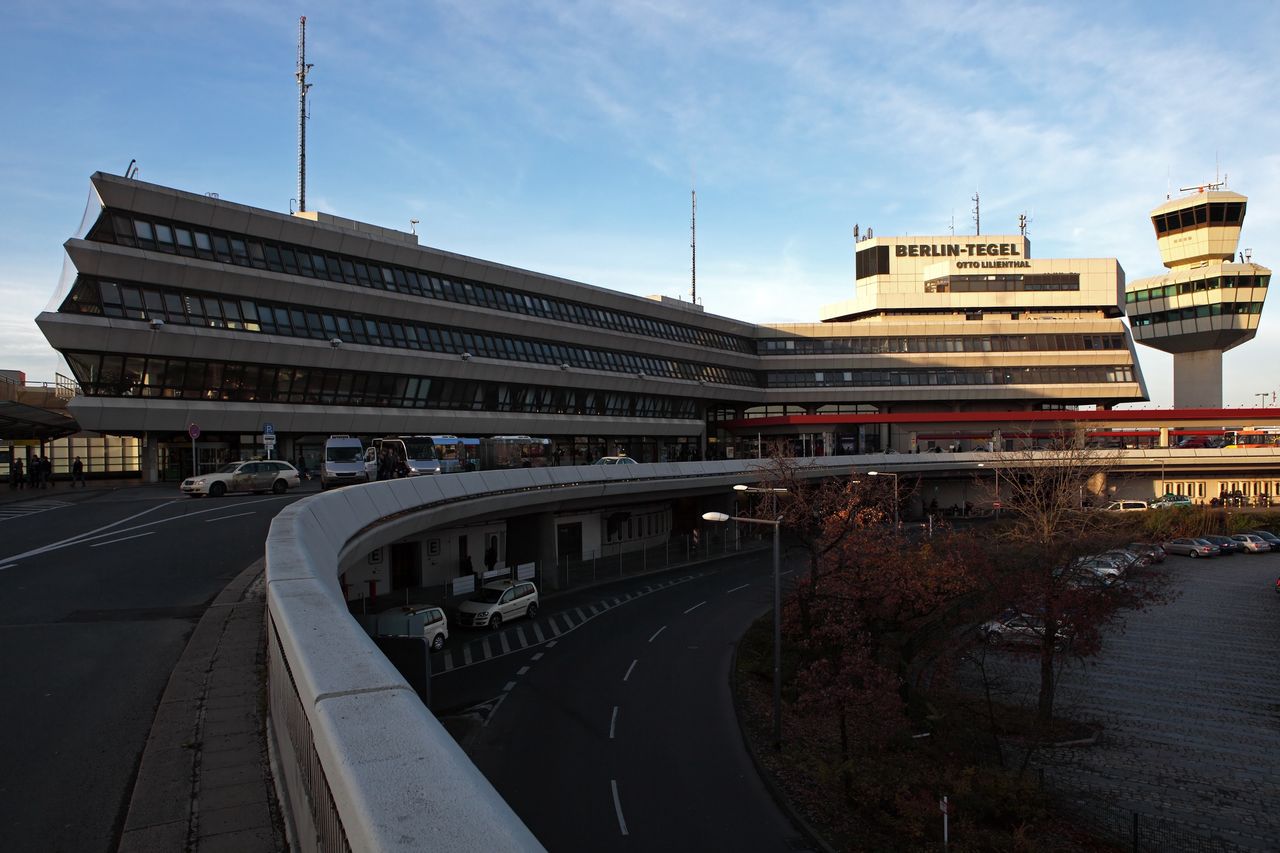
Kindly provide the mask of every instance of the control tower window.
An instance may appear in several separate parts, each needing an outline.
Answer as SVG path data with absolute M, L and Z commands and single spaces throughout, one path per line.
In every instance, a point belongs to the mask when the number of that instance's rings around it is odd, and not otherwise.
M 856 279 L 862 279 L 867 277 L 889 273 L 889 246 L 877 246 L 861 250 L 856 253 Z

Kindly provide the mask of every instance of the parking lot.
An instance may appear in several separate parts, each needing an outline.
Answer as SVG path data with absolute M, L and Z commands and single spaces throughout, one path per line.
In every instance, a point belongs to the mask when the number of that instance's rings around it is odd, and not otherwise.
M 1280 661 L 1280 597 L 1273 589 L 1280 572 L 1280 553 L 1198 559 L 1171 556 L 1159 567 L 1169 573 L 1178 597 L 1170 603 L 1125 615 L 1122 623 L 1110 628 L 1102 653 L 1091 662 L 1067 664 L 1059 685 L 1057 707 L 1060 716 L 1101 722 L 1103 729 L 1097 745 L 1048 749 L 1035 760 L 1044 769 L 1046 786 L 1099 823 L 1124 828 L 1134 817 L 1187 836 L 1218 837 L 1249 850 L 1280 850 Z M 1018 701 L 1035 706 L 1037 663 L 1001 653 L 994 656 L 1004 689 Z

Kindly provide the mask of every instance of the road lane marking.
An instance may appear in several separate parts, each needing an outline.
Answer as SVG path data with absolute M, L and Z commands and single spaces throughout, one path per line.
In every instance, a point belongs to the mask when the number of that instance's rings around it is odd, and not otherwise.
M 588 617 L 584 614 L 581 608 L 575 608 L 573 612 L 577 614 L 579 619 L 583 622 L 587 621 Z
M 560 637 L 561 631 L 557 624 L 555 616 L 548 620 L 548 623 L 552 630 L 553 634 L 557 637 Z M 554 640 L 551 641 L 553 644 Z M 547 645 L 550 647 L 550 644 Z
M 749 584 L 744 584 L 737 587 L 727 590 L 727 593 L 732 593 L 744 588 L 748 588 Z
M 637 660 L 633 660 L 631 664 L 628 668 L 622 680 L 625 682 L 629 679 L 629 677 L 638 662 L 638 658 Z
M 684 611 L 685 616 L 690 613 L 700 607 L 707 602 L 703 601 Z
M 18 565 L 17 563 L 11 563 L 1 566 L 0 565 L 0 570 L 3 570 L 14 567 Z
M 494 703 L 490 708 L 488 715 L 486 717 L 482 727 L 487 727 L 501 704 L 505 699 L 508 694 L 503 693 Z
M 556 645 L 557 641 L 555 640 L 551 640 L 545 645 L 548 649 L 552 648 Z
M 613 706 L 612 714 L 609 731 L 609 739 L 615 739 L 615 731 L 618 712 L 618 706 Z
M 621 835 L 627 836 L 628 832 L 621 808 L 616 779 L 611 781 L 611 785 L 613 798 Z
M 665 625 L 660 628 L 649 638 L 648 642 L 651 643 L 665 630 L 666 626 Z
M 537 652 L 532 656 L 531 660 L 535 662 L 539 660 L 543 657 L 543 652 Z
M 469 644 L 463 646 L 463 657 L 465 666 L 470 666 L 473 662 L 472 656 Z
M 503 656 L 504 655 L 509 654 L 511 649 L 505 632 L 499 635 L 499 639 Z
M 520 668 L 517 672 L 517 676 L 522 676 L 528 672 L 530 667 L 526 665 Z
M 451 650 L 446 650 L 443 655 L 444 663 L 444 670 L 447 671 L 453 669 L 455 665 L 453 658 L 453 654 Z
M 154 534 L 157 531 L 149 531 L 147 532 L 133 535 L 90 545 L 93 548 L 106 546 Z
M 529 644 L 527 637 L 522 626 L 517 626 L 516 634 L 521 648 L 527 648 Z
M 254 515 L 254 512 L 246 512 L 210 519 L 206 519 L 204 523 L 210 523 L 248 515 Z
M 534 622 L 532 626 L 534 633 L 537 638 L 539 644 L 544 643 L 546 639 L 541 630 L 538 623 Z

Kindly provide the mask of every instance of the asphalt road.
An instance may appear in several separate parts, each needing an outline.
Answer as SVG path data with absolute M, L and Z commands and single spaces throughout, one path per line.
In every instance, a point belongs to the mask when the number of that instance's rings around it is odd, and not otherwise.
M 261 555 L 270 521 L 280 509 L 315 488 L 282 496 L 236 496 L 218 500 L 185 498 L 172 486 L 140 486 L 110 491 L 43 490 L 0 509 L 0 732 L 0 851 L 115 851 L 138 764 L 162 691 L 197 619 L 224 585 Z
M 772 564 L 766 552 L 702 566 L 547 600 L 534 623 L 522 620 L 503 629 L 513 635 L 504 642 L 484 638 L 481 632 L 454 631 L 448 661 L 458 662 L 460 645 L 470 644 L 472 664 L 455 667 L 433 679 L 433 704 L 439 716 L 470 716 L 474 723 L 462 742 L 481 770 L 547 848 L 558 852 L 611 850 L 806 850 L 807 844 L 763 787 L 742 741 L 728 684 L 734 646 L 748 625 L 772 604 Z M 484 662 L 475 649 L 483 647 L 512 650 Z

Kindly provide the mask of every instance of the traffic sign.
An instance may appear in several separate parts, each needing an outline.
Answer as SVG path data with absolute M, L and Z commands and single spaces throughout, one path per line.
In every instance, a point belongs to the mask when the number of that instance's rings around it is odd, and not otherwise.
M 188 432 L 189 435 L 193 441 L 199 438 L 201 431 L 198 425 L 193 422 L 189 425 Z
M 276 446 L 276 436 L 273 434 L 267 433 L 262 436 L 262 441 L 264 446 L 269 448 Z
M 268 422 L 263 424 L 262 430 L 263 436 L 274 436 L 274 425 Z

